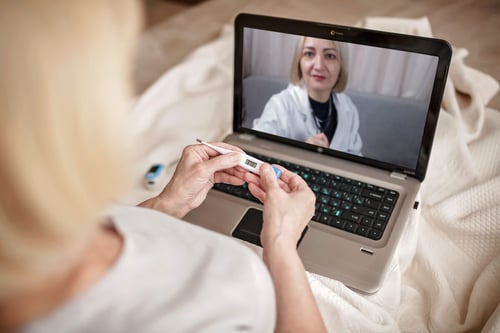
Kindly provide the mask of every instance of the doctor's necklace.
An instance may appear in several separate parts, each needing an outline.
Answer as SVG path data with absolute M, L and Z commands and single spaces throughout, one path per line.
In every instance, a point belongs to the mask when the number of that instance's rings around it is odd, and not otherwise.
M 309 97 L 309 101 L 312 109 L 313 117 L 315 124 L 319 131 L 325 134 L 330 142 L 332 140 L 335 130 L 337 126 L 337 111 L 331 94 L 327 102 L 319 102 Z

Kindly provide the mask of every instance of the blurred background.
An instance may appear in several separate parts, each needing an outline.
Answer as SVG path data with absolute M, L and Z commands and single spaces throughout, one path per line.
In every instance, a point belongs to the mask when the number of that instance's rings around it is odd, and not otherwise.
M 455 46 L 465 48 L 470 52 L 465 63 L 476 69 L 489 74 L 500 82 L 500 66 L 498 54 L 500 54 L 500 0 L 422 0 L 418 1 L 406 0 L 386 0 L 382 1 L 364 0 L 288 0 L 284 1 L 270 0 L 145 0 L 145 32 L 158 39 L 163 38 L 165 45 L 171 45 L 172 39 L 179 39 L 176 47 L 162 65 L 165 70 L 177 63 L 197 46 L 217 37 L 223 24 L 229 24 L 238 12 L 247 12 L 322 21 L 335 24 L 352 25 L 362 21 L 365 17 L 372 16 L 411 18 L 428 17 L 434 37 L 445 39 Z M 500 98 L 498 94 L 488 105 L 500 110 Z

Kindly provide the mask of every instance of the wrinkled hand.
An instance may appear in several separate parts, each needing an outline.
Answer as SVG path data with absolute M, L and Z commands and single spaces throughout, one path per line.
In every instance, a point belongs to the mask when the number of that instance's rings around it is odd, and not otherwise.
M 295 248 L 303 230 L 314 214 L 315 196 L 307 184 L 301 177 L 290 171 L 282 167 L 278 166 L 282 173 L 280 179 L 276 179 L 275 174 L 270 165 L 265 164 L 260 167 L 260 178 L 248 173 L 245 178 L 248 182 L 250 192 L 261 201 L 264 205 L 263 217 L 264 221 L 261 236 L 261 240 L 264 249 L 272 245 L 277 241 L 284 241 L 286 244 Z
M 214 184 L 220 182 L 235 185 L 242 185 L 246 182 L 242 179 L 247 172 L 243 169 L 237 166 L 241 159 L 241 154 L 235 153 L 221 155 L 210 148 L 200 144 L 196 144 L 188 146 L 183 150 L 181 158 L 170 181 L 159 195 L 140 204 L 142 206 L 153 208 L 181 218 L 191 210 L 199 206 L 204 200 L 208 192 Z M 238 147 L 219 142 L 214 145 L 237 151 L 241 151 Z
M 330 147 L 329 146 L 329 142 L 328 139 L 324 133 L 322 132 L 308 138 L 305 142 L 326 148 Z

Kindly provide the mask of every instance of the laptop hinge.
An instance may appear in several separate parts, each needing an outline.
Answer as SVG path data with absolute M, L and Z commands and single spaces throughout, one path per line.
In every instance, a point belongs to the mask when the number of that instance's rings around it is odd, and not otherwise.
M 392 171 L 390 175 L 393 179 L 394 178 L 402 180 L 406 180 L 407 176 L 406 174 L 394 171 Z

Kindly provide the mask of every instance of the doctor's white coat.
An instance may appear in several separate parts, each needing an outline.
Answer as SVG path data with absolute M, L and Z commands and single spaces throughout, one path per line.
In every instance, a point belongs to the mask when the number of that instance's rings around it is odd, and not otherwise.
M 272 96 L 266 104 L 263 112 L 260 117 L 254 120 L 252 129 L 305 142 L 310 137 L 319 133 L 314 118 L 313 111 L 310 105 L 308 97 L 307 90 L 303 87 L 290 84 L 287 88 L 279 93 Z M 332 93 L 333 99 L 337 112 L 337 126 L 332 140 L 328 148 L 361 156 L 362 141 L 358 132 L 359 126 L 359 117 L 357 108 L 346 94 L 342 93 Z

